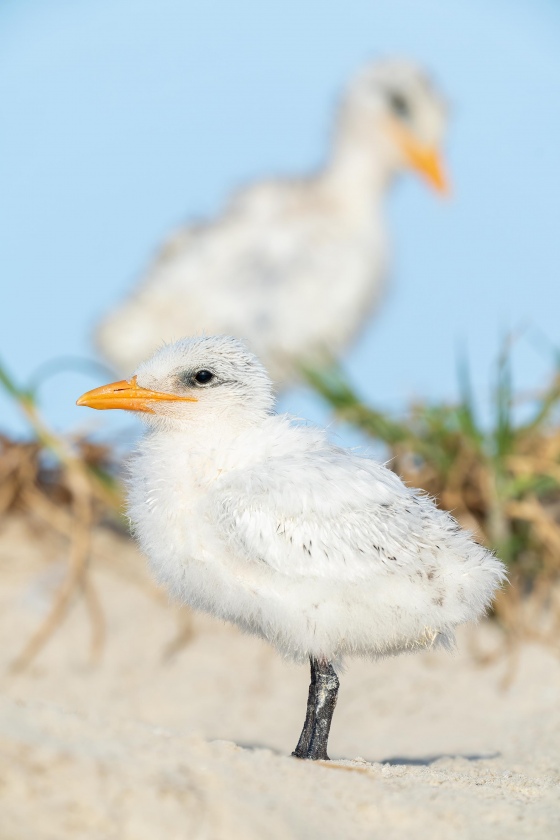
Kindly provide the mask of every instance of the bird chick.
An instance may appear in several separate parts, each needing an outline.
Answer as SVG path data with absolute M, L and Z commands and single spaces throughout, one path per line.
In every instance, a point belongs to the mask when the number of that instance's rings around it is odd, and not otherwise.
M 411 168 L 422 174 L 437 190 L 445 191 L 446 180 L 439 157 L 446 123 L 445 104 L 422 70 L 407 60 L 383 60 L 366 66 L 351 83 L 337 112 L 330 155 L 324 167 L 310 178 L 263 181 L 240 192 L 217 221 L 184 227 L 168 240 L 137 289 L 99 324 L 96 340 L 100 349 L 117 370 L 128 372 L 162 343 L 202 331 L 206 334 L 225 333 L 247 340 L 268 368 L 274 381 L 286 385 L 300 376 L 302 365 L 317 365 L 327 357 L 338 357 L 356 337 L 380 297 L 387 265 L 387 250 L 382 207 L 387 189 L 398 174 Z
M 138 412 L 149 427 L 131 464 L 128 485 L 128 511 L 137 538 L 158 581 L 183 602 L 228 621 L 267 640 L 283 654 L 299 662 L 310 660 L 312 674 L 305 725 L 294 754 L 302 758 L 326 759 L 328 736 L 338 688 L 337 669 L 346 655 L 378 657 L 439 644 L 452 645 L 455 626 L 483 615 L 505 575 L 502 563 L 470 537 L 449 514 L 438 509 L 428 496 L 407 486 L 385 466 L 330 443 L 323 430 L 299 425 L 286 415 L 274 415 L 272 384 L 259 360 L 233 337 L 189 338 L 164 348 L 138 367 L 135 377 L 87 392 L 77 403 L 99 409 L 119 408 Z

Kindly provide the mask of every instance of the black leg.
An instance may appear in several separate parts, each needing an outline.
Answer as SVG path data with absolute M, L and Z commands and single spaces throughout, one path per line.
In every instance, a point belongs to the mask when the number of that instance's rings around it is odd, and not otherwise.
M 311 679 L 309 687 L 306 716 L 303 728 L 297 745 L 292 755 L 299 758 L 306 758 L 312 734 L 315 721 L 316 685 L 316 681 L 315 672 L 313 664 L 313 660 L 310 660 L 311 668 Z
M 309 690 L 305 723 L 298 743 L 293 755 L 299 758 L 304 758 L 314 760 L 328 760 L 327 747 L 328 739 L 332 718 L 336 704 L 339 685 L 339 680 L 330 662 L 311 659 L 311 680 Z
M 339 680 L 330 662 L 324 661 L 312 661 L 312 668 L 315 672 L 316 689 L 315 694 L 315 718 L 312 735 L 307 753 L 307 758 L 313 760 L 328 760 L 327 745 L 332 718 L 336 704 L 339 685 Z

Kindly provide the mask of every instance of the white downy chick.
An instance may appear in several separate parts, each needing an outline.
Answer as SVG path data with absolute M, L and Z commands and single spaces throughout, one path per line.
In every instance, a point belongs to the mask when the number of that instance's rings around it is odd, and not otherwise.
M 446 122 L 445 104 L 423 71 L 408 60 L 383 60 L 365 67 L 350 84 L 338 110 L 330 156 L 322 170 L 309 178 L 263 181 L 240 192 L 217 221 L 186 226 L 168 240 L 138 287 L 101 322 L 96 335 L 99 348 L 116 369 L 127 373 L 162 344 L 189 334 L 230 334 L 249 341 L 276 383 L 287 384 L 300 376 L 302 364 L 320 364 L 326 356 L 338 358 L 356 336 L 379 301 L 386 272 L 387 252 L 383 208 L 384 198 L 395 176 L 411 168 L 423 174 L 436 189 L 445 190 L 446 182 L 439 158 Z
M 323 430 L 296 424 L 289 416 L 272 414 L 274 400 L 270 380 L 258 359 L 233 337 L 189 338 L 162 349 L 138 368 L 133 380 L 114 383 L 84 394 L 77 403 L 95 408 L 120 408 L 139 411 L 149 427 L 132 462 L 129 481 L 128 510 L 138 540 L 157 579 L 179 599 L 266 639 L 286 656 L 299 662 L 311 659 L 312 677 L 306 722 L 295 755 L 308 758 L 326 758 L 327 739 L 338 686 L 335 669 L 348 654 L 376 657 L 439 644 L 451 646 L 455 626 L 483 615 L 505 575 L 503 565 L 422 492 L 407 487 L 392 471 L 375 461 L 331 444 Z

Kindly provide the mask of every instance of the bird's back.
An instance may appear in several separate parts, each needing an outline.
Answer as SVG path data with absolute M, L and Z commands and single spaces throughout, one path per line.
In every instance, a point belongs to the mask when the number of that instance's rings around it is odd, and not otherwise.
M 185 334 L 230 334 L 247 340 L 269 368 L 274 379 L 292 378 L 303 360 L 312 361 L 326 352 L 337 356 L 362 323 L 378 295 L 385 262 L 385 244 L 380 221 L 372 211 L 366 219 L 347 218 L 334 201 L 314 181 L 261 183 L 239 194 L 221 218 L 214 223 L 184 228 L 172 237 L 155 260 L 139 288 L 101 324 L 97 338 L 102 352 L 121 370 L 128 371 L 162 342 L 174 340 Z

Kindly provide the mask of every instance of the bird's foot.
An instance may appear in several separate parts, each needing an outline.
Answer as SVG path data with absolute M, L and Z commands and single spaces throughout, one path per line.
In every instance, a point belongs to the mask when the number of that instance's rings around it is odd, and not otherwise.
M 304 754 L 296 750 L 292 752 L 291 756 L 304 760 L 314 760 L 312 761 L 322 760 L 329 761 L 330 759 L 323 744 L 314 749 L 310 747 L 306 753 Z

